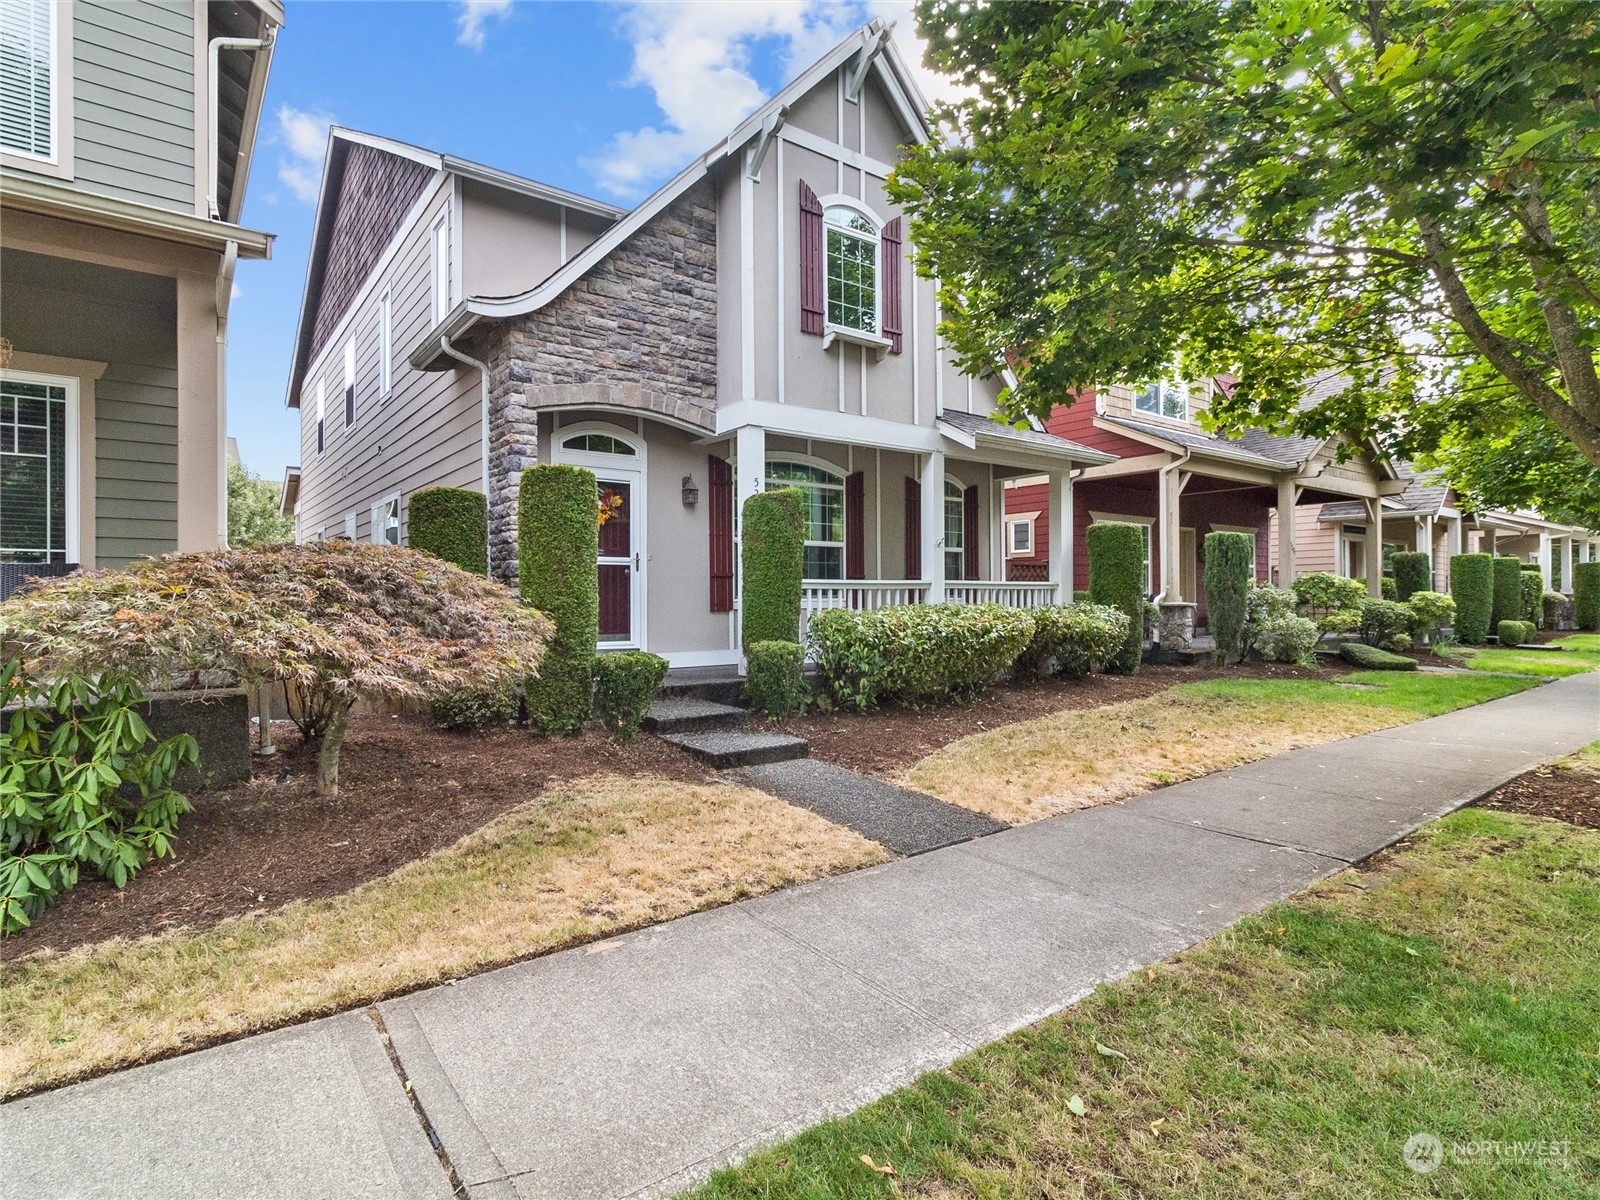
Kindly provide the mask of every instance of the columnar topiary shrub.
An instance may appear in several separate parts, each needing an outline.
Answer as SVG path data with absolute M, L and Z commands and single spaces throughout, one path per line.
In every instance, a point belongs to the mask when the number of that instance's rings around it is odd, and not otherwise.
M 480 492 L 460 488 L 432 487 L 413 493 L 408 502 L 408 543 L 412 548 L 433 554 L 473 574 L 486 575 L 488 568 L 488 499 Z
M 1574 564 L 1574 593 L 1576 620 L 1579 629 L 1586 631 L 1600 631 L 1600 561 Z
M 1544 624 L 1543 606 L 1544 582 L 1542 573 L 1536 568 L 1525 568 L 1521 572 L 1521 609 L 1516 619 L 1534 622 L 1537 627 Z
M 656 694 L 668 672 L 667 660 L 654 654 L 640 651 L 617 651 L 599 655 L 596 664 L 594 708 L 607 728 L 620 743 L 627 744 L 634 740 Z
M 748 651 L 748 666 L 745 690 L 748 703 L 774 721 L 804 710 L 808 691 L 804 677 L 804 648 L 797 643 L 780 641 L 762 641 L 751 644 Z
M 1392 566 L 1396 589 L 1396 599 L 1401 602 L 1408 600 L 1413 593 L 1431 589 L 1432 562 L 1429 553 L 1418 551 L 1399 551 L 1392 557 Z
M 1523 612 L 1521 575 L 1522 565 L 1519 560 L 1508 556 L 1496 556 L 1493 560 L 1493 581 L 1491 625 L 1497 625 L 1500 620 L 1520 620 Z
M 1457 607 L 1455 626 L 1457 639 L 1464 644 L 1481 645 L 1487 640 L 1493 611 L 1494 577 L 1493 560 L 1489 554 L 1475 553 L 1452 556 L 1450 562 L 1451 592 Z
M 519 584 L 524 603 L 548 615 L 556 628 L 538 677 L 528 681 L 526 693 L 529 723 L 537 732 L 570 733 L 581 731 L 591 714 L 599 613 L 597 561 L 599 517 L 597 481 L 593 473 L 570 465 L 530 467 L 522 472 L 518 512 Z
M 1087 527 L 1086 542 L 1089 559 L 1089 598 L 1092 603 L 1117 608 L 1129 617 L 1129 628 L 1121 649 L 1105 662 L 1105 669 L 1115 673 L 1131 673 L 1137 670 L 1142 655 L 1145 609 L 1145 530 L 1139 525 L 1115 522 L 1097 522 Z
M 1218 531 L 1208 533 L 1204 540 L 1204 573 L 1209 627 L 1216 644 L 1216 656 L 1219 664 L 1237 660 L 1243 656 L 1247 598 L 1253 583 L 1254 536 L 1246 533 Z
M 740 530 L 743 586 L 741 603 L 742 641 L 747 653 L 750 646 L 761 641 L 799 642 L 799 620 L 806 525 L 803 493 L 797 489 L 787 488 L 754 494 L 744 503 Z

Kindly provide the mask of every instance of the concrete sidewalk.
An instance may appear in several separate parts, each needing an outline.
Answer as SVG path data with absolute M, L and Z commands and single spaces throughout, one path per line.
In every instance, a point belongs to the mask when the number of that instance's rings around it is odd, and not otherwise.
M 688 918 L 382 1004 L 0 1106 L 0 1196 L 43 1198 L 450 1197 L 452 1170 L 470 1197 L 544 1199 L 667 1195 L 757 1146 L 854 1107 L 1083 996 L 1100 983 L 1170 954 L 1372 852 L 1534 765 L 1600 738 L 1600 673 L 1588 673 L 1447 716 L 1315 748 Z

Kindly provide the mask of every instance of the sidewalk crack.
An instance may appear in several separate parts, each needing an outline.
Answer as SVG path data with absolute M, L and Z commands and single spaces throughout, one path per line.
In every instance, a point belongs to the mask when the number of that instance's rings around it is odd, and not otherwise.
M 413 1112 L 433 1150 L 457 1200 L 469 1200 L 469 1194 L 440 1138 L 435 1130 L 394 1046 L 380 1011 L 375 1004 L 365 1010 L 376 1031 Z

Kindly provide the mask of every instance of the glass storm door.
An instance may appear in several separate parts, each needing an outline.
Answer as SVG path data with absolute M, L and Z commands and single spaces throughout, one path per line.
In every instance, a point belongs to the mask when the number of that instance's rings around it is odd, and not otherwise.
M 637 479 L 599 475 L 598 482 L 600 525 L 598 535 L 599 639 L 600 646 L 637 645 L 637 590 L 640 550 L 636 543 L 633 507 Z

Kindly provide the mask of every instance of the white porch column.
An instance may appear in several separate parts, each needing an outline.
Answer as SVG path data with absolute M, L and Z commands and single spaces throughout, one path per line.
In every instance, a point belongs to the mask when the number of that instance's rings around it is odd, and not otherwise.
M 1450 559 L 1464 552 L 1464 539 L 1463 518 L 1459 515 L 1447 519 L 1447 536 L 1446 557 L 1442 591 L 1447 594 L 1451 591 L 1450 578 Z
M 1159 472 L 1159 502 L 1157 532 L 1160 544 L 1161 579 L 1158 595 L 1161 602 L 1172 603 L 1181 602 L 1184 598 L 1181 594 L 1181 494 L 1188 475 L 1178 467 Z
M 1541 531 L 1538 535 L 1538 565 L 1546 588 L 1551 587 L 1552 547 L 1551 535 L 1546 531 Z
M 1293 478 L 1286 477 L 1279 480 L 1277 489 L 1278 587 L 1289 588 L 1296 577 L 1296 511 L 1301 488 Z
M 1573 593 L 1574 565 L 1575 558 L 1574 551 L 1574 545 L 1575 539 L 1570 535 L 1561 539 L 1562 543 L 1562 552 L 1561 591 L 1569 596 Z
M 921 491 L 921 542 L 922 574 L 930 583 L 924 599 L 929 603 L 940 603 L 945 597 L 944 558 L 944 507 L 945 457 L 942 451 L 928 453 L 922 460 Z
M 1364 498 L 1366 518 L 1363 558 L 1368 595 L 1374 599 L 1382 596 L 1382 516 L 1381 497 Z
M 1421 529 L 1419 536 L 1424 542 L 1416 548 L 1428 554 L 1429 571 L 1428 576 L 1430 590 L 1440 591 L 1435 553 L 1435 537 L 1436 531 L 1434 515 L 1430 513 L 1421 518 Z
M 1049 484 L 1047 522 L 1049 534 L 1047 553 L 1051 582 L 1056 584 L 1058 604 L 1069 604 L 1072 600 L 1072 483 L 1069 469 L 1049 472 Z

